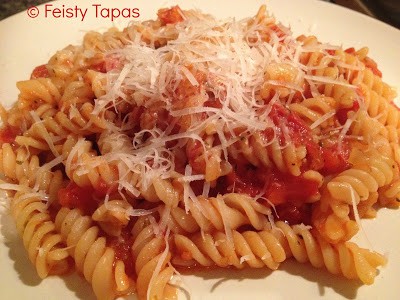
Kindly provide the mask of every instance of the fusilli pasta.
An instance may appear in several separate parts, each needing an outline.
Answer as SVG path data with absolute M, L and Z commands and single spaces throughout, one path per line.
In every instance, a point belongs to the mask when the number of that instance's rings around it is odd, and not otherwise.
M 0 131 L 0 188 L 8 193 L 11 212 L 28 254 L 40 277 L 67 272 L 74 267 L 91 285 L 97 299 L 110 299 L 134 293 L 141 299 L 161 300 L 177 292 L 170 280 L 179 270 L 204 267 L 265 268 L 275 270 L 289 258 L 365 284 L 373 284 L 380 267 L 387 263 L 382 254 L 359 247 L 351 240 L 360 230 L 360 219 L 376 217 L 377 206 L 398 207 L 400 202 L 400 112 L 393 102 L 395 92 L 383 79 L 377 64 L 368 55 L 368 49 L 344 48 L 322 43 L 314 36 L 293 36 L 289 29 L 276 21 L 262 5 L 254 18 L 220 21 L 202 12 L 174 7 L 159 10 L 155 20 L 133 22 L 123 30 L 111 29 L 104 33 L 87 32 L 81 45 L 71 45 L 55 53 L 47 63 L 34 69 L 30 79 L 18 82 L 19 96 L 15 105 L 8 110 L 0 105 L 0 115 L 3 121 Z

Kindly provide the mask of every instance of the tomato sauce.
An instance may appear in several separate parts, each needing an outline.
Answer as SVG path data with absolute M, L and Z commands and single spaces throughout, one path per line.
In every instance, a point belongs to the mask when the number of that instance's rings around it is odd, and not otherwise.
M 70 182 L 66 187 L 59 190 L 58 193 L 58 197 L 60 205 L 72 209 L 77 208 L 81 210 L 86 215 L 90 215 L 96 210 L 98 206 L 98 202 L 93 198 L 94 189 L 90 186 L 86 187 L 79 187 L 75 182 Z
M 340 124 L 343 125 L 345 124 L 348 118 L 348 112 L 353 111 L 353 112 L 358 111 L 359 107 L 360 107 L 358 101 L 354 101 L 352 106 L 348 108 L 342 108 L 337 110 L 336 115 L 337 118 Z
M 86 215 L 90 215 L 98 208 L 99 200 L 96 199 L 103 199 L 106 195 L 111 193 L 116 190 L 116 187 L 107 185 L 103 180 L 100 180 L 95 188 L 91 186 L 82 187 L 78 186 L 75 182 L 70 182 L 65 188 L 61 188 L 58 192 L 58 197 L 60 205 L 67 207 L 71 209 L 77 208 L 81 210 Z
M 45 64 L 41 65 L 40 65 L 36 67 L 35 67 L 31 74 L 31 79 L 42 78 L 46 78 L 50 77 L 49 70 L 48 72 L 47 65 Z
M 163 25 L 170 24 L 174 24 L 183 21 L 183 14 L 179 6 L 175 6 L 168 9 L 162 9 L 158 11 L 157 15 Z
M 318 182 L 307 179 L 302 176 L 294 176 L 289 174 L 285 174 L 275 169 L 257 168 L 247 165 L 245 166 L 237 166 L 236 170 L 227 175 L 224 182 L 219 185 L 220 192 L 224 193 L 229 192 L 233 192 L 246 194 L 252 197 L 261 196 L 265 198 L 274 205 L 278 213 L 278 217 L 293 224 L 304 223 L 309 223 L 309 217 L 308 210 L 305 206 L 305 202 L 309 199 L 318 194 Z
M 314 141 L 310 127 L 298 116 L 282 106 L 274 104 L 269 115 L 277 129 L 276 133 L 280 146 L 285 146 L 286 142 L 286 139 L 282 129 L 282 125 L 286 126 L 291 141 L 296 147 L 303 145 L 306 147 L 307 153 L 306 161 L 302 167 L 303 171 L 309 169 L 314 169 L 316 170 L 321 168 L 323 163 L 318 142 Z M 271 131 L 268 130 L 263 133 L 268 142 L 274 137 L 271 135 Z
M 373 73 L 375 75 L 381 78 L 382 78 L 382 73 L 379 69 L 377 63 L 372 59 L 368 57 L 367 56 L 364 60 L 364 63 L 366 67 L 370 69 Z
M 307 170 L 316 170 L 320 172 L 324 175 L 336 174 L 350 168 L 350 163 L 348 162 L 350 151 L 350 147 L 347 141 L 341 141 L 340 146 L 336 140 L 329 140 L 319 143 L 314 141 L 311 130 L 297 115 L 278 105 L 274 105 L 269 115 L 276 127 L 275 138 L 277 138 L 280 145 L 284 146 L 288 135 L 296 146 L 304 145 L 307 150 L 306 160 L 301 169 L 302 173 L 299 177 L 286 173 L 281 172 L 275 168 L 257 167 L 250 164 L 236 164 L 234 170 L 223 179 L 218 182 L 218 193 L 234 192 L 247 194 L 252 197 L 261 196 L 267 199 L 270 203 L 274 205 L 277 211 L 278 218 L 293 224 L 303 223 L 310 224 L 310 206 L 307 202 L 319 195 L 319 182 L 305 178 L 302 174 Z M 267 129 L 263 133 L 267 141 L 270 141 L 275 135 L 271 129 Z M 284 135 L 281 127 L 284 123 L 287 129 L 287 134 Z M 358 109 L 358 102 L 355 103 L 351 109 Z M 348 115 L 346 110 L 339 113 Z
M 322 169 L 319 170 L 321 174 L 326 175 L 339 173 L 347 169 L 351 166 L 348 161 L 350 154 L 350 147 L 346 140 L 342 141 L 340 146 L 336 143 L 332 145 L 323 147 L 321 148 L 323 160 L 324 164 Z
M 203 146 L 200 141 L 196 140 L 191 140 L 187 143 L 186 150 L 186 157 L 187 155 L 189 165 L 192 167 L 193 173 L 199 174 L 200 173 L 204 173 L 205 171 L 206 165 L 204 157 L 200 157 L 204 154 L 204 150 Z
M 135 273 L 135 263 L 133 260 L 131 252 L 131 247 L 134 241 L 134 237 L 132 236 L 127 226 L 122 231 L 120 236 L 116 237 L 107 237 L 107 246 L 111 247 L 115 252 L 115 259 L 118 260 L 123 261 L 125 265 L 125 272 L 129 277 L 134 278 L 136 274 Z
M 8 125 L 7 126 L 0 128 L 0 146 L 5 143 L 7 143 L 12 144 L 15 140 L 16 136 L 20 134 L 21 132 L 21 130 L 19 128 Z
M 105 61 L 102 61 L 98 63 L 91 66 L 91 69 L 98 72 L 105 73 L 106 73 L 106 65 Z

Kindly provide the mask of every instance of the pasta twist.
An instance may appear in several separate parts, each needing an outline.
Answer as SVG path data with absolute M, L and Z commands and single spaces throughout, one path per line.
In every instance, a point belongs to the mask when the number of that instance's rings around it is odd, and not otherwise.
M 303 225 L 290 226 L 282 221 L 278 221 L 274 229 L 257 232 L 247 231 L 241 233 L 233 230 L 231 241 L 226 234 L 219 232 L 202 236 L 198 234 L 188 237 L 178 234 L 174 235 L 174 243 L 180 256 L 172 259 L 175 264 L 193 265 L 195 263 L 204 266 L 216 265 L 221 267 L 234 266 L 242 269 L 246 264 L 256 269 L 266 266 L 275 270 L 285 259 L 292 256 L 298 261 L 302 263 L 308 262 L 313 266 L 317 268 L 325 267 L 331 274 L 339 274 L 350 279 L 359 279 L 366 284 L 372 284 L 376 275 L 376 268 L 386 263 L 386 259 L 380 254 L 363 249 L 354 244 L 349 242 L 332 245 L 311 233 L 309 229 Z
M 128 225 L 130 219 L 129 214 L 130 210 L 133 210 L 132 206 L 126 201 L 122 200 L 109 200 L 98 207 L 92 215 L 92 219 L 97 222 L 102 229 L 110 236 L 121 236 L 122 230 L 124 228 Z
M 132 254 L 135 264 L 135 268 L 137 276 L 137 294 L 139 299 L 163 299 L 166 292 L 166 290 L 171 289 L 168 283 L 175 270 L 169 265 L 171 254 L 166 238 L 162 234 L 156 235 L 155 232 L 155 228 L 156 224 L 150 224 L 149 219 L 144 217 L 140 217 L 132 229 L 132 235 L 136 238 L 132 246 Z
M 389 102 L 393 100 L 396 94 L 393 88 L 390 87 L 387 83 L 383 82 L 379 76 L 374 74 L 370 68 L 366 67 L 361 72 L 360 70 L 351 82 L 353 84 L 363 87 L 363 89 L 367 89 L 379 96 L 385 99 Z
M 115 299 L 118 294 L 125 294 L 134 288 L 134 282 L 129 278 L 125 272 L 125 265 L 123 261 L 116 258 L 115 250 L 107 245 L 105 237 L 100 236 L 100 229 L 94 224 L 89 216 L 83 216 L 79 210 L 62 207 L 58 212 L 55 219 L 55 224 L 56 228 L 61 234 L 63 240 L 67 245 L 71 255 L 74 259 L 77 270 L 82 273 L 87 281 L 92 284 L 93 290 L 98 299 Z
M 70 257 L 60 234 L 56 232 L 56 227 L 50 217 L 46 204 L 42 199 L 42 195 L 28 191 L 26 192 L 17 192 L 11 200 L 10 210 L 12 215 L 16 222 L 17 229 L 22 239 L 30 260 L 35 266 L 38 274 L 40 278 L 44 278 L 50 275 L 67 273 L 71 267 Z
M 284 249 L 270 231 L 263 231 L 259 232 L 249 231 L 242 233 L 234 230 L 230 238 L 225 234 L 221 232 L 198 234 L 189 237 L 178 234 L 174 235 L 174 244 L 180 257 L 173 258 L 173 264 L 189 266 L 196 264 L 203 266 L 211 266 L 215 265 L 221 267 L 233 266 L 240 269 L 247 265 L 253 268 L 261 268 L 266 266 L 273 270 L 277 269 L 280 263 L 286 259 L 286 255 Z
M 65 171 L 68 177 L 74 181 L 78 185 L 82 187 L 91 186 L 96 189 L 100 185 L 104 184 L 108 187 L 113 186 L 118 180 L 118 174 L 117 169 L 113 167 L 113 165 L 108 163 L 102 156 L 98 156 L 92 149 L 92 146 L 90 142 L 83 139 L 80 139 L 75 142 L 74 138 L 70 138 L 69 146 L 63 148 L 64 157 L 66 157 L 65 167 Z
M 293 143 L 289 142 L 283 148 L 277 139 L 273 140 L 269 145 L 264 145 L 261 133 L 256 133 L 247 138 L 243 138 L 239 141 L 228 147 L 229 154 L 236 160 L 243 161 L 241 160 L 247 161 L 256 166 L 264 166 L 268 168 L 276 166 L 279 171 L 297 176 L 301 174 L 300 168 L 307 152 L 304 146 L 296 147 Z
M 293 112 L 300 116 L 300 117 L 309 124 L 312 130 L 316 127 L 325 128 L 334 124 L 332 117 L 335 115 L 335 100 L 330 97 L 321 96 L 316 98 L 309 98 L 299 103 L 293 103 L 289 105 L 289 109 Z
M 47 194 L 50 202 L 56 200 L 58 190 L 63 186 L 63 176 L 61 171 L 59 170 L 53 172 L 44 166 L 40 166 L 39 157 L 35 155 L 30 156 L 26 149 L 20 148 L 14 150 L 10 144 L 5 143 L 0 150 L 0 172 L 10 180 L 21 182 L 25 182 L 28 186 L 36 191 L 42 191 Z
M 185 208 L 189 211 L 185 213 L 185 209 L 180 207 L 171 208 L 168 225 L 172 232 L 181 234 L 186 233 L 193 233 L 200 230 L 203 232 L 212 232 L 213 230 L 224 231 L 224 228 L 236 229 L 243 225 L 250 225 L 258 230 L 265 229 L 268 225 L 268 215 L 272 214 L 270 209 L 260 204 L 252 198 L 246 195 L 236 194 L 232 193 L 210 198 L 204 198 L 200 197 L 195 201 L 190 201 Z M 165 205 L 159 209 L 162 216 L 166 208 Z
M 58 104 L 62 111 L 68 111 L 71 106 L 75 106 L 79 107 L 83 104 L 88 102 L 92 104 L 94 98 L 94 94 L 91 86 L 83 81 L 74 81 L 69 83 L 66 86 L 61 98 L 59 100 Z
M 93 104 L 84 103 L 79 110 L 74 107 L 70 107 L 69 115 L 59 110 L 54 116 L 45 116 L 43 120 L 33 123 L 31 127 L 21 136 L 16 136 L 16 142 L 22 146 L 43 150 L 48 150 L 57 147 L 57 145 L 64 143 L 66 137 L 70 134 L 84 134 L 89 135 L 93 133 L 98 133 L 103 131 L 107 128 L 108 120 L 100 116 L 93 115 Z
M 400 114 L 396 106 L 385 98 L 377 93 L 376 91 L 372 90 L 364 84 L 360 84 L 360 88 L 364 97 L 365 103 L 367 107 L 368 114 L 373 118 L 376 118 L 379 122 L 387 127 L 392 127 L 396 128 L 398 135 L 400 131 Z
M 55 104 L 61 99 L 63 91 L 62 88 L 64 83 L 60 80 L 55 78 L 37 78 L 18 82 L 17 87 L 20 92 L 18 105 L 20 109 L 30 109 L 35 108 L 38 102 L 42 102 L 51 104 Z
M 319 47 L 320 43 L 315 36 L 307 36 L 301 35 L 297 39 L 303 46 L 303 51 L 300 56 L 299 61 L 305 66 L 317 68 L 325 68 L 329 65 L 332 60 L 333 59 L 321 51 Z
M 389 159 L 383 159 L 373 154 L 369 154 L 357 159 L 360 161 L 354 165 L 353 168 L 343 171 L 327 183 L 326 188 L 322 193 L 321 201 L 316 207 L 313 213 L 312 219 L 314 224 L 324 238 L 333 243 L 350 239 L 358 231 L 358 226 L 355 221 L 351 220 L 349 216 L 351 212 L 357 215 L 357 207 L 364 201 L 373 202 L 373 195 L 377 192 L 379 188 L 389 184 L 393 179 L 393 162 Z M 368 160 L 368 164 L 364 163 Z
M 365 284 L 372 284 L 377 274 L 377 267 L 385 265 L 387 260 L 384 256 L 376 252 L 361 248 L 352 242 L 347 242 L 331 245 L 317 234 L 311 232 L 306 226 L 298 225 L 291 226 L 280 221 L 275 224 L 279 230 L 275 230 L 275 234 L 281 242 L 287 253 L 291 253 L 296 260 L 303 263 L 308 262 L 313 266 L 317 268 L 325 267 L 331 274 L 339 274 L 349 279 L 359 279 Z
M 381 206 L 388 207 L 399 207 L 400 205 L 400 179 L 396 179 L 388 185 L 384 187 L 380 190 L 379 197 L 379 203 Z
M 110 50 L 123 48 L 123 46 L 128 44 L 130 41 L 127 36 L 127 35 L 120 31 L 116 28 L 111 28 L 111 29 L 103 33 L 102 34 L 94 31 L 88 32 L 85 36 L 83 40 L 83 48 L 86 50 L 92 50 L 100 53 L 104 53 Z

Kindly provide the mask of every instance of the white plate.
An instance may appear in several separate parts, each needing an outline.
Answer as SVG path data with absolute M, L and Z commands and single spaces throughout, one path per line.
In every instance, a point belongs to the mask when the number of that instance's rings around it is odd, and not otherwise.
M 370 243 L 373 249 L 388 254 L 389 264 L 380 271 L 373 286 L 361 286 L 356 282 L 345 280 L 309 266 L 293 262 L 284 263 L 278 271 L 271 272 L 267 270 L 244 271 L 216 271 L 204 272 L 195 276 L 185 276 L 184 280 L 190 292 L 190 299 L 242 299 L 246 297 L 253 299 L 382 299 L 398 299 L 400 295 L 400 236 L 398 232 L 400 225 L 399 212 L 381 208 L 376 219 L 364 221 L 364 230 L 369 240 L 369 244 L 362 236 L 358 238 L 359 244 L 368 247 Z M 107 0 L 63 1 L 52 3 L 54 8 L 70 7 L 76 4 L 80 9 L 89 8 L 85 20 L 48 17 L 44 17 L 44 6 L 39 7 L 39 16 L 34 19 L 29 18 L 26 11 L 0 22 L 0 99 L 3 104 L 11 104 L 17 97 L 16 81 L 28 78 L 33 68 L 46 62 L 53 53 L 69 44 L 78 44 L 87 30 L 104 30 L 112 25 L 111 20 L 95 16 L 93 4 L 100 4 L 104 7 L 113 8 L 140 8 L 140 20 L 156 17 L 156 9 L 178 3 L 183 8 L 198 8 L 222 18 L 232 16 L 239 18 L 254 15 L 264 0 L 231 1 L 227 0 L 181 0 L 177 1 L 161 0 L 143 1 L 121 0 L 115 1 Z M 295 0 L 287 1 L 269 0 L 267 4 L 270 11 L 284 24 L 290 24 L 295 33 L 315 34 L 323 41 L 350 47 L 369 46 L 371 56 L 377 61 L 386 81 L 400 90 L 400 31 L 381 22 L 343 8 L 320 1 L 305 0 L 299 1 Z M 33 267 L 28 260 L 20 239 L 16 236 L 14 226 L 9 217 L 3 214 L 0 220 L 0 299 L 94 299 L 90 286 L 78 275 L 70 275 L 61 279 L 57 277 L 40 281 Z M 126 25 L 127 19 L 119 18 L 114 23 L 119 26 Z

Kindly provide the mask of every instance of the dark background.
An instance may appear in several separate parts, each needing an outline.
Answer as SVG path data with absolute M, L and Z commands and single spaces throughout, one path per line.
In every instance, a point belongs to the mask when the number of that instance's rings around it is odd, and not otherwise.
M 363 13 L 372 17 L 379 19 L 400 29 L 400 0 L 324 0 L 326 1 L 338 4 Z M 33 5 L 37 5 L 50 1 L 48 0 L 0 0 L 0 20 L 1 20 L 16 13 L 24 10 Z

